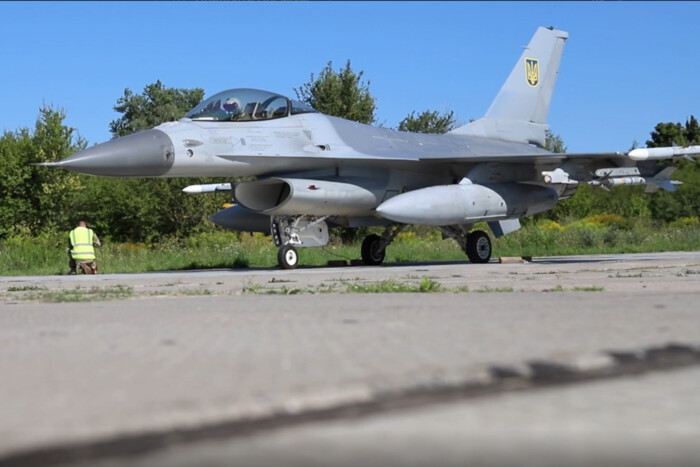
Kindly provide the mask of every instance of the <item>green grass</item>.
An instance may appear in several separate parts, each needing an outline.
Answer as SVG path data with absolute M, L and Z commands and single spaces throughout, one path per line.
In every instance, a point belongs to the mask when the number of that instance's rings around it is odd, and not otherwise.
M 44 289 L 43 287 L 35 286 L 10 286 L 12 287 L 8 287 L 7 291 L 10 292 L 16 292 L 35 291 Z
M 334 284 L 305 288 L 290 288 L 284 285 L 280 288 L 252 283 L 247 284 L 243 289 L 243 294 L 254 295 L 288 295 L 333 293 L 337 294 L 360 293 L 364 294 L 385 293 L 512 293 L 517 291 L 511 287 L 492 287 L 484 286 L 477 289 L 471 289 L 467 286 L 461 286 L 454 288 L 444 287 L 438 282 L 427 277 L 422 277 L 419 281 L 405 282 L 391 279 L 372 282 L 363 281 L 359 279 L 338 281 Z M 555 288 L 542 290 L 545 292 L 597 292 L 604 291 L 604 287 L 592 286 L 565 288 L 558 284 Z
M 560 285 L 558 285 L 551 289 L 544 290 L 544 292 L 565 292 L 569 291 L 580 292 L 597 292 L 604 291 L 604 287 L 599 286 L 579 287 L 575 287 L 568 289 Z
M 133 288 L 129 286 L 119 285 L 102 288 L 98 287 L 93 287 L 86 289 L 79 287 L 69 290 L 47 290 L 28 294 L 23 297 L 26 300 L 54 303 L 69 302 L 103 301 L 118 300 L 129 298 L 133 295 Z
M 408 283 L 391 280 L 387 280 L 371 283 L 367 283 L 343 282 L 345 288 L 345 292 L 350 293 L 389 293 L 404 292 L 413 293 L 417 292 L 424 293 L 441 291 L 441 286 L 438 282 L 423 276 L 418 284 Z
M 500 287 L 496 288 L 488 287 L 483 287 L 478 289 L 474 289 L 473 292 L 480 293 L 497 293 L 510 292 L 514 292 L 514 289 L 510 287 Z
M 700 249 L 700 231 L 694 223 L 659 226 L 645 221 L 617 223 L 595 217 L 563 226 L 550 221 L 526 225 L 520 230 L 499 239 L 493 240 L 493 256 L 540 256 L 586 254 L 607 254 L 668 251 L 692 251 Z M 123 273 L 174 270 L 259 267 L 273 267 L 277 265 L 277 249 L 268 235 L 230 232 L 201 234 L 183 239 L 168 239 L 155 244 L 132 243 L 113 243 L 106 238 L 103 247 L 96 250 L 100 273 Z M 11 237 L 0 241 L 0 276 L 37 275 L 59 275 L 68 273 L 66 239 L 63 235 L 35 237 Z M 417 229 L 402 232 L 387 250 L 386 263 L 446 261 L 466 261 L 466 256 L 454 240 L 442 240 L 438 230 Z M 360 258 L 360 242 L 348 245 L 332 244 L 322 248 L 298 248 L 301 266 L 325 265 L 333 259 L 355 260 Z M 479 229 L 488 230 L 485 226 L 477 225 Z M 287 293 L 294 293 L 294 289 L 289 288 Z
M 604 287 L 596 286 L 590 286 L 588 287 L 575 287 L 570 290 L 574 291 L 591 292 L 595 292 L 604 291 Z

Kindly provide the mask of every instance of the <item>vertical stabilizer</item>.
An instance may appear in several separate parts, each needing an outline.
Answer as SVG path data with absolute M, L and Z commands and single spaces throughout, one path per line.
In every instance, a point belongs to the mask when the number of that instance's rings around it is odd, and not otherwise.
M 568 37 L 567 32 L 551 28 L 539 27 L 483 118 L 477 120 L 451 131 L 450 133 L 496 138 L 511 141 L 531 143 L 544 146 L 545 132 L 549 127 L 545 124 L 563 51 L 564 43 Z

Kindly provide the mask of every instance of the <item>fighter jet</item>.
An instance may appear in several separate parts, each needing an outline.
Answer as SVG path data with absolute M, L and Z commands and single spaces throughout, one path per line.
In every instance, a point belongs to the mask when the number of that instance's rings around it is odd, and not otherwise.
M 482 230 L 473 230 L 476 223 L 484 221 L 496 238 L 520 229 L 520 218 L 547 211 L 574 194 L 582 183 L 605 188 L 623 185 L 646 185 L 647 191 L 676 190 L 672 166 L 659 166 L 659 160 L 700 155 L 700 146 L 634 149 L 628 152 L 560 154 L 545 150 L 546 120 L 568 32 L 552 28 L 539 27 L 484 116 L 443 135 L 410 133 L 375 127 L 325 115 L 300 102 L 277 93 L 241 87 L 220 92 L 203 101 L 180 120 L 90 147 L 58 162 L 43 164 L 86 174 L 111 177 L 221 177 L 223 183 L 185 187 L 186 194 L 232 191 L 232 206 L 210 216 L 213 223 L 231 230 L 268 232 L 278 248 L 279 266 L 287 270 L 298 266 L 298 247 L 326 246 L 331 228 L 384 227 L 381 235 L 371 234 L 362 241 L 361 256 L 365 265 L 382 265 L 386 249 L 406 225 L 427 225 L 441 229 L 444 238 L 454 238 L 472 263 L 488 263 L 492 254 L 491 236 Z M 237 181 L 242 177 L 254 177 L 254 181 Z

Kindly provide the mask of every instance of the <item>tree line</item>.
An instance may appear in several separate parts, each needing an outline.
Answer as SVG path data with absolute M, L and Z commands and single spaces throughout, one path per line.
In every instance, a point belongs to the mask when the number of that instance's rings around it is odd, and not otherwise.
M 65 111 L 43 105 L 33 129 L 25 128 L 5 132 L 0 139 L 0 240 L 13 236 L 32 236 L 69 231 L 80 217 L 88 219 L 101 236 L 112 241 L 155 242 L 167 237 L 183 237 L 201 232 L 220 230 L 207 219 L 231 199 L 224 193 L 196 197 L 182 193 L 182 188 L 191 184 L 222 182 L 214 178 L 152 179 L 109 178 L 77 174 L 64 170 L 41 167 L 32 164 L 57 161 L 88 146 L 88 142 L 65 124 Z M 697 164 L 678 160 L 677 178 L 685 183 L 678 192 L 645 194 L 643 187 L 625 187 L 609 192 L 583 185 L 571 199 L 562 202 L 553 210 L 536 216 L 559 221 L 603 213 L 668 222 L 687 217 L 700 217 L 700 171 Z M 317 77 L 312 73 L 310 80 L 294 90 L 297 99 L 324 113 L 368 124 L 376 124 L 376 99 L 370 92 L 370 83 L 363 81 L 363 72 L 354 72 L 348 59 L 345 66 L 335 71 L 330 61 Z M 168 88 L 160 80 L 146 86 L 140 95 L 126 89 L 113 108 L 122 116 L 108 124 L 113 138 L 151 128 L 163 122 L 177 120 L 202 101 L 205 90 Z M 646 143 L 647 147 L 700 144 L 700 126 L 692 115 L 683 123 L 664 122 L 656 125 Z M 452 111 L 414 110 L 401 121 L 396 130 L 429 133 L 445 133 L 459 125 Z M 566 146 L 558 135 L 548 132 L 546 147 L 555 152 L 566 152 Z

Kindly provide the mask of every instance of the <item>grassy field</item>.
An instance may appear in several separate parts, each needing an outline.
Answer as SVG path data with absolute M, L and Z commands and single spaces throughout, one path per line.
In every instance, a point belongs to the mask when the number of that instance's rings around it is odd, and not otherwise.
M 533 256 L 670 251 L 691 251 L 700 249 L 700 220 L 690 217 L 663 227 L 644 221 L 631 222 L 618 216 L 600 215 L 562 225 L 548 221 L 527 225 L 517 232 L 493 241 L 493 257 L 508 256 Z M 107 238 L 97 252 L 100 273 L 115 273 L 216 268 L 272 267 L 277 264 L 277 249 L 268 235 L 230 232 L 217 232 L 180 239 L 170 239 L 153 244 L 135 243 L 112 243 Z M 66 245 L 66 234 L 37 237 L 11 237 L 0 242 L 0 276 L 33 275 L 63 275 L 68 273 Z M 439 231 L 434 229 L 428 231 L 414 230 L 401 233 L 387 250 L 386 263 L 465 260 L 466 256 L 460 249 L 454 240 L 442 240 Z M 360 258 L 360 243 L 346 245 L 332 243 L 323 248 L 299 248 L 300 265 L 322 265 L 333 260 L 351 260 Z M 482 229 L 488 231 L 485 226 L 477 225 Z

